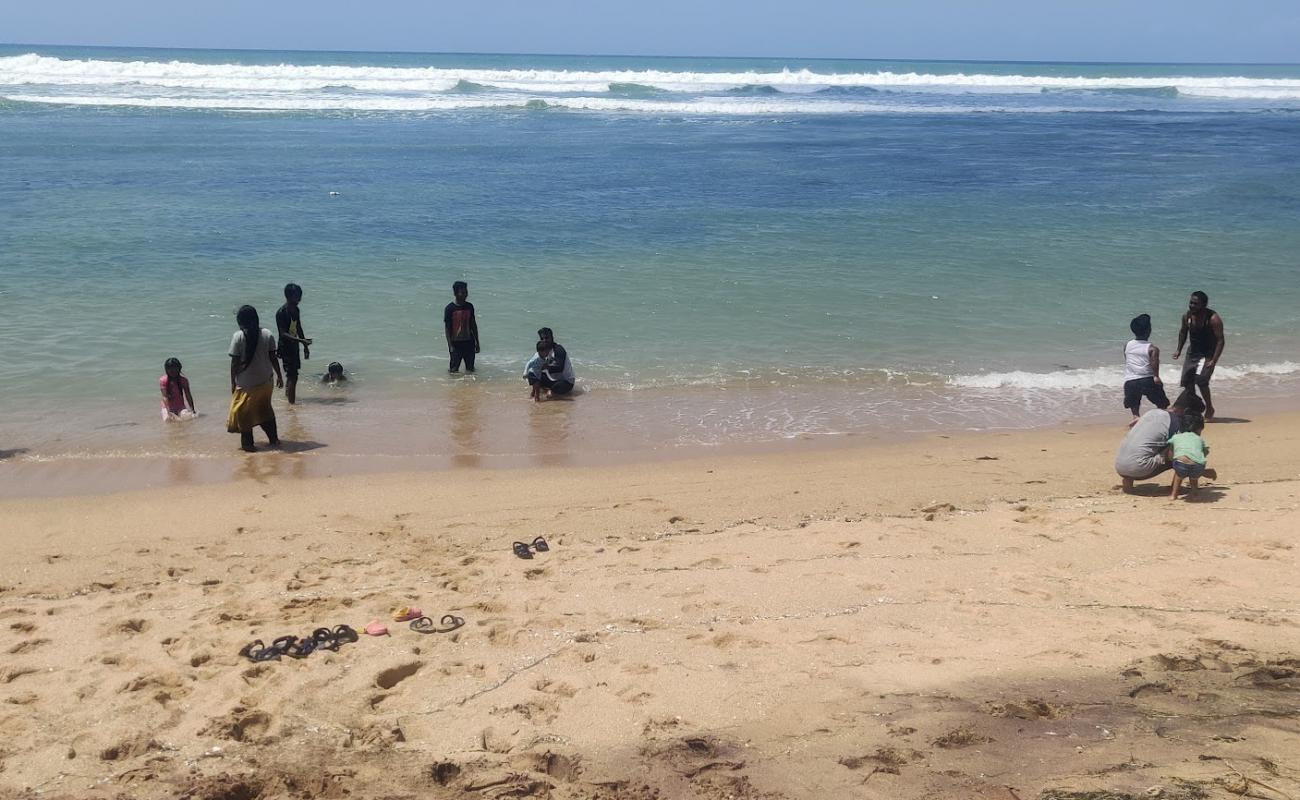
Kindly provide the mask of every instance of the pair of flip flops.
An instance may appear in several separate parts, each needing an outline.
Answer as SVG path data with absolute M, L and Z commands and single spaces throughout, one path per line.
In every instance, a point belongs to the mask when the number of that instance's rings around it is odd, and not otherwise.
M 286 655 L 295 658 L 304 658 L 317 650 L 337 651 L 343 644 L 358 641 L 357 632 L 348 625 L 339 625 L 333 629 L 321 628 L 314 630 L 310 636 L 301 638 L 291 635 L 282 636 L 276 639 L 268 646 L 259 638 L 241 648 L 238 655 L 254 662 L 277 660 Z
M 512 546 L 512 550 L 517 557 L 524 559 L 533 559 L 533 551 L 540 552 L 548 552 L 550 548 L 544 537 L 537 536 L 530 545 L 519 541 L 514 542 Z
M 448 633 L 462 627 L 465 623 L 464 618 L 451 614 L 445 614 L 440 621 L 441 627 L 435 627 L 434 621 L 425 615 L 411 621 L 409 626 L 411 630 L 421 633 Z

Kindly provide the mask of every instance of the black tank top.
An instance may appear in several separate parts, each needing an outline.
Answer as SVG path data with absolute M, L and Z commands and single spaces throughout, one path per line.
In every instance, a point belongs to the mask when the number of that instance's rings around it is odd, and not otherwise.
M 1203 313 L 1204 324 L 1197 325 L 1197 315 L 1189 314 L 1188 319 L 1189 336 L 1190 340 L 1189 355 L 1194 355 L 1200 357 L 1207 357 L 1212 356 L 1216 348 L 1218 341 L 1210 322 L 1215 313 L 1212 309 L 1206 308 Z

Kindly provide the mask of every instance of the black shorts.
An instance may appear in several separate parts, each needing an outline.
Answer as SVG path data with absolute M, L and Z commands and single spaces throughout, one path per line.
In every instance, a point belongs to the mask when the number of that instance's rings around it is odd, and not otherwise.
M 530 385 L 540 385 L 549 390 L 555 395 L 566 395 L 572 392 L 575 387 L 574 383 L 568 381 L 563 379 L 553 379 L 543 372 L 540 376 L 529 375 L 527 379 Z
M 1124 387 L 1124 407 L 1135 411 L 1139 408 L 1141 400 L 1144 396 L 1159 409 L 1166 409 L 1170 404 L 1162 384 L 1156 384 L 1153 376 L 1125 381 Z
M 1214 367 L 1202 366 L 1202 361 L 1209 358 L 1202 355 L 1189 353 L 1185 358 L 1181 374 L 1180 385 L 1184 388 L 1190 388 L 1195 385 L 1204 386 L 1208 385 L 1214 371 Z
M 450 360 L 449 371 L 458 372 L 463 361 L 467 371 L 475 372 L 475 344 L 473 340 L 465 340 L 463 341 L 453 341 L 450 346 Z
M 280 353 L 280 357 L 286 380 L 294 380 L 298 377 L 301 367 L 301 359 L 300 354 L 297 350 L 289 351 L 285 350 Z

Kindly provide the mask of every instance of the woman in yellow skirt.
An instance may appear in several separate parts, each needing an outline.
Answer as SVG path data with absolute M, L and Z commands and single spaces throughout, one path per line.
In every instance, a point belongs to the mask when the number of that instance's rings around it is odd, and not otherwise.
M 230 372 L 232 397 L 227 425 L 229 432 L 240 434 L 242 450 L 254 452 L 253 428 L 260 426 L 268 437 L 270 445 L 275 446 L 279 444 L 275 417 L 271 402 L 274 388 L 283 386 L 283 380 L 276 354 L 275 339 L 268 329 L 261 328 L 257 310 L 245 304 L 235 313 L 239 329 L 233 336 L 229 351 L 231 362 Z

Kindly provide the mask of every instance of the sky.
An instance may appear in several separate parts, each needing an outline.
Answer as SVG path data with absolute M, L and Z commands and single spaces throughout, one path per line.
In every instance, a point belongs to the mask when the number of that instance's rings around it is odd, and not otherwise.
M 735 56 L 987 60 L 1229 62 L 1300 62 L 1300 0 L 888 0 L 640 0 L 473 0 L 457 3 L 438 0 L 93 0 L 0 0 L 0 43 L 317 50 Z

